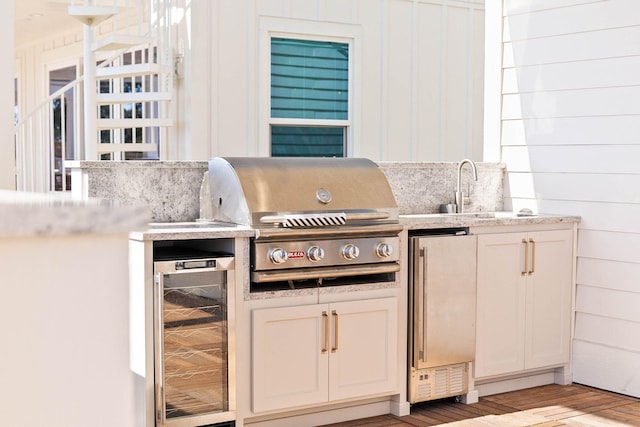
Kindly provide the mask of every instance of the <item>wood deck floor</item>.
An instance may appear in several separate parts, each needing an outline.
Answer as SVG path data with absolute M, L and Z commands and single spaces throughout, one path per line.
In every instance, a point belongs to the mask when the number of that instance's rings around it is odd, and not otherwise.
M 333 427 L 423 427 L 439 425 L 446 425 L 452 427 L 523 427 L 527 426 L 548 427 L 564 426 L 587 427 L 640 426 L 640 399 L 575 384 L 563 386 L 552 384 L 518 391 L 482 397 L 477 404 L 466 405 L 448 400 L 426 402 L 413 405 L 410 415 L 402 417 L 386 415 L 329 425 Z

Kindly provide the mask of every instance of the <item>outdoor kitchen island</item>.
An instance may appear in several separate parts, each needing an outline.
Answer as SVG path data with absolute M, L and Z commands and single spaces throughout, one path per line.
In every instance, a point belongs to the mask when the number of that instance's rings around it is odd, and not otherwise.
M 0 370 L 2 385 L 0 404 L 1 424 L 8 426 L 45 426 L 58 427 L 111 426 L 138 427 L 133 415 L 136 397 L 129 362 L 128 286 L 127 251 L 129 232 L 145 226 L 150 219 L 147 207 L 136 205 L 125 205 L 97 200 L 76 201 L 61 193 L 42 194 L 0 190 L 0 248 L 3 306 L 0 312 L 2 351 Z
M 235 386 L 229 389 L 229 407 L 235 406 L 236 425 L 291 426 L 323 424 L 387 413 L 406 414 L 410 408 L 407 397 L 407 321 L 408 291 L 407 280 L 407 234 L 426 229 L 463 227 L 486 241 L 488 248 L 507 247 L 506 254 L 528 253 L 527 261 L 515 259 L 517 277 L 525 276 L 524 286 L 531 291 L 549 256 L 534 249 L 544 249 L 548 236 L 561 255 L 554 260 L 562 276 L 569 270 L 570 278 L 562 281 L 561 310 L 572 312 L 576 217 L 539 215 L 520 217 L 512 213 L 503 213 L 504 164 L 478 163 L 478 181 L 468 180 L 471 198 L 465 214 L 436 214 L 439 204 L 449 201 L 455 187 L 456 164 L 420 162 L 378 162 L 393 191 L 399 210 L 399 244 L 395 249 L 400 264 L 395 279 L 330 287 L 300 287 L 294 282 L 292 288 L 252 290 L 251 263 L 252 241 L 261 230 L 246 226 L 198 221 L 202 216 L 203 186 L 206 181 L 207 162 L 80 162 L 74 174 L 86 184 L 73 187 L 92 197 L 145 200 L 152 209 L 153 227 L 130 234 L 133 365 L 140 376 L 139 393 L 144 395 L 138 404 L 145 427 L 155 425 L 155 392 L 153 360 L 153 328 L 154 247 L 185 241 L 195 241 L 215 252 L 234 256 L 234 277 L 228 288 L 233 291 L 234 309 L 229 334 L 229 376 L 235 376 Z M 328 391 L 322 400 L 300 402 L 295 400 L 298 390 L 291 387 L 299 379 L 319 378 L 315 384 L 335 382 L 330 371 L 326 376 L 320 371 L 331 367 L 317 363 L 326 349 L 333 361 L 334 327 L 339 331 L 338 353 L 350 345 L 347 317 L 343 304 L 359 313 L 376 312 L 373 338 L 379 338 L 381 328 L 386 332 L 396 329 L 396 335 L 387 334 L 388 346 L 396 345 L 395 361 L 387 359 L 397 365 L 395 388 L 380 388 L 333 400 Z M 525 343 L 522 351 L 519 341 L 509 353 L 519 363 L 494 366 L 485 363 L 481 375 L 474 378 L 472 369 L 467 401 L 472 402 L 475 396 L 551 382 L 567 382 L 572 377 L 566 356 L 571 337 L 566 328 L 566 312 L 554 317 L 563 319 L 558 345 L 561 350 L 554 360 L 531 359 L 531 347 Z M 480 360 L 491 358 L 491 350 L 500 351 L 502 342 L 483 340 L 479 332 L 478 343 L 485 343 L 483 352 L 475 354 Z M 131 176 L 140 176 L 147 182 L 181 182 L 180 186 L 160 185 L 157 192 L 148 192 Z M 501 252 L 482 249 L 491 271 L 500 271 Z M 368 356 L 356 358 L 366 368 L 382 361 Z M 298 373 L 304 368 L 313 374 L 287 377 L 289 367 Z M 371 317 L 363 316 L 361 330 L 369 327 Z M 485 329 L 496 326 L 490 317 L 484 320 Z M 271 397 L 288 393 L 293 397 L 278 400 Z M 379 318 L 392 319 L 394 308 L 396 322 L 380 322 Z M 272 251 L 276 261 L 284 255 L 279 251 Z M 497 307 L 515 307 L 504 300 Z M 313 335 L 316 348 L 307 345 Z M 286 325 L 281 328 L 269 328 L 264 325 Z M 532 300 L 523 299 L 526 306 L 532 306 Z M 314 357 L 315 362 L 309 364 L 305 358 Z M 314 248 L 313 257 L 322 253 Z M 514 324 L 522 325 L 520 317 Z M 537 254 L 534 264 L 531 256 Z
M 406 414 L 409 409 L 406 392 L 407 282 L 403 275 L 398 283 L 252 292 L 249 278 L 250 240 L 256 232 L 249 227 L 195 223 L 158 224 L 145 231 L 131 234 L 131 252 L 134 259 L 141 260 L 139 271 L 132 267 L 133 283 L 144 280 L 146 293 L 152 286 L 152 253 L 155 242 L 210 241 L 211 246 L 233 252 L 235 259 L 235 340 L 235 357 L 230 359 L 229 369 L 235 369 L 235 407 L 236 425 L 277 426 L 311 425 L 372 416 L 385 413 Z M 396 385 L 393 391 L 347 398 L 333 402 L 329 400 L 311 404 L 296 404 L 296 393 L 300 393 L 300 386 L 289 393 L 282 389 L 305 380 L 297 376 L 287 378 L 284 369 L 289 366 L 293 371 L 311 353 L 321 354 L 322 350 L 324 322 L 323 311 L 329 314 L 337 307 L 340 314 L 350 306 L 358 313 L 385 313 L 386 318 L 395 317 L 395 323 L 378 323 L 372 336 L 395 342 L 397 354 L 385 354 L 396 366 Z M 562 248 L 570 248 L 570 253 L 563 256 L 571 272 L 573 268 L 574 229 L 579 219 L 575 217 L 542 215 L 521 218 L 511 213 L 485 213 L 481 215 L 401 215 L 400 220 L 405 229 L 401 234 L 402 270 L 406 271 L 406 235 L 411 230 L 451 227 L 466 227 L 482 236 L 546 232 L 554 237 L 553 241 L 570 239 L 561 244 Z M 485 377 L 472 378 L 471 393 L 487 394 L 550 382 L 566 383 L 571 381 L 567 353 L 570 343 L 569 331 L 564 325 L 559 359 L 545 362 L 536 367 L 495 369 Z M 570 278 L 561 288 L 562 302 L 570 313 L 573 297 Z M 324 367 L 309 366 L 310 379 L 324 374 L 328 383 L 332 378 Z M 147 397 L 153 403 L 152 369 L 146 383 Z M 270 393 L 289 395 L 279 401 L 259 401 Z M 154 425 L 153 405 L 147 407 L 147 426 Z M 364 364 L 382 364 L 374 356 L 360 360 Z M 349 333 L 346 328 L 339 341 L 348 347 Z M 541 272 L 544 268 L 545 256 L 539 255 L 536 262 Z M 147 343 L 147 365 L 153 349 L 151 343 Z M 254 378 L 268 378 L 270 383 L 255 383 Z M 152 327 L 153 319 L 146 313 L 147 328 Z M 361 319 L 369 327 L 371 318 L 365 316 Z M 264 410 L 253 410 L 256 405 L 270 407 Z M 274 325 L 287 325 L 280 329 L 267 327 Z M 147 305 L 151 304 L 151 295 L 146 295 Z M 530 234 L 535 240 L 545 235 Z M 269 367 L 271 362 L 273 370 L 260 371 Z M 537 240 L 540 249 L 544 240 Z

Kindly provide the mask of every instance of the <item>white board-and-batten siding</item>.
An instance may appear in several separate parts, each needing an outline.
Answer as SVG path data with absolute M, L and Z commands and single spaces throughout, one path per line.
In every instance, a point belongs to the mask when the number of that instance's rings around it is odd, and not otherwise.
M 210 102 L 191 109 L 193 115 L 205 115 L 201 123 L 210 123 L 211 137 L 194 143 L 209 144 L 206 155 L 242 156 L 250 155 L 269 156 L 269 36 L 315 37 L 351 43 L 352 77 L 351 141 L 347 148 L 347 155 L 378 160 L 407 160 L 458 161 L 466 156 L 482 161 L 483 100 L 482 95 L 484 56 L 484 0 L 262 0 L 245 2 L 229 1 L 212 2 L 202 6 L 208 19 L 199 18 L 211 31 L 210 51 L 192 52 L 194 63 L 211 64 Z
M 502 161 L 507 164 L 509 195 L 504 204 L 517 209 L 527 206 L 541 212 L 575 214 L 583 217 L 578 231 L 575 334 L 573 344 L 573 381 L 640 397 L 640 2 L 631 0 L 590 1 L 586 0 L 505 0 L 503 10 L 501 149 Z
M 347 155 L 382 160 L 456 161 L 466 157 L 482 160 L 483 128 L 484 0 L 219 0 L 202 2 L 186 2 L 187 7 L 176 12 L 181 19 L 176 25 L 176 46 L 183 58 L 183 70 L 176 82 L 176 96 L 173 108 L 176 115 L 171 132 L 174 145 L 160 155 L 172 160 L 205 160 L 213 156 L 266 156 L 270 154 L 269 127 L 269 37 L 273 35 L 316 38 L 352 43 L 352 104 Z M 31 111 L 48 93 L 48 72 L 59 67 L 81 64 L 82 30 L 77 28 L 39 40 L 33 40 L 16 48 L 20 112 Z M 110 23 L 99 26 L 98 39 L 107 33 Z

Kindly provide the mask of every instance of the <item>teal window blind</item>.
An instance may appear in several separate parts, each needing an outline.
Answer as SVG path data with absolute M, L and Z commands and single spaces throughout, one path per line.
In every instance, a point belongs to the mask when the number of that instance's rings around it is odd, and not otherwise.
M 279 38 L 271 38 L 271 118 L 280 119 L 294 119 L 298 121 L 290 124 L 279 122 L 271 126 L 271 156 L 344 156 L 346 127 L 349 114 L 349 45 L 345 43 Z M 344 126 L 322 123 L 323 120 L 346 121 Z
M 302 126 L 272 126 L 271 130 L 272 134 L 272 150 L 271 155 L 274 157 L 343 157 L 345 136 L 343 127 L 324 127 Z

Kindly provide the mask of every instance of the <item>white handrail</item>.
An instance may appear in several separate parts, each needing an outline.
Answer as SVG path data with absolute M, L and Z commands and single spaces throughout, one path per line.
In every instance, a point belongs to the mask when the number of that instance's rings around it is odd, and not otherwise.
M 71 143 L 82 140 L 83 108 L 82 96 L 84 77 L 80 77 L 47 97 L 36 107 L 20 118 L 15 127 L 17 189 L 23 191 L 43 192 L 69 189 L 67 178 L 71 172 L 64 166 L 65 160 L 79 160 L 78 147 L 72 147 Z M 172 65 L 172 54 L 170 31 L 171 22 L 167 17 L 171 15 L 171 0 L 148 0 L 143 6 L 143 0 L 107 0 L 91 2 L 91 4 L 100 3 L 104 5 L 124 7 L 126 12 L 122 18 L 126 21 L 116 23 L 116 17 L 112 18 L 112 32 L 130 32 L 132 26 L 137 28 L 136 35 L 144 34 L 154 40 L 140 56 L 140 63 L 157 62 L 164 65 Z M 123 48 L 99 63 L 95 68 L 100 69 L 116 65 L 121 65 L 123 56 L 130 54 L 132 64 L 136 59 L 136 53 L 142 49 L 138 46 L 133 48 Z M 73 118 L 73 127 L 69 129 L 63 124 L 57 130 L 54 117 L 59 109 L 61 123 L 65 124 L 67 112 L 65 106 L 66 93 L 74 93 Z M 158 84 L 166 87 L 158 88 L 169 93 L 172 89 L 169 77 L 169 88 L 161 82 L 159 77 Z M 138 15 L 133 20 L 130 11 L 133 1 Z M 72 0 L 71 5 L 80 4 L 87 2 Z M 157 59 L 154 58 L 152 45 L 157 50 Z M 96 105 L 87 107 L 96 112 Z M 71 148 L 73 152 L 67 152 L 67 147 Z

